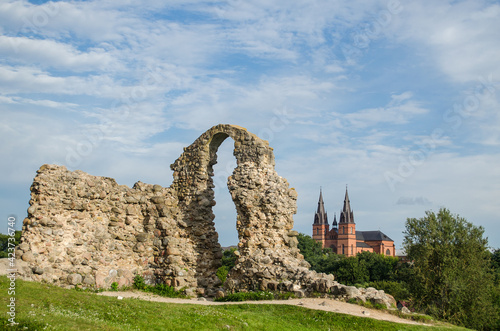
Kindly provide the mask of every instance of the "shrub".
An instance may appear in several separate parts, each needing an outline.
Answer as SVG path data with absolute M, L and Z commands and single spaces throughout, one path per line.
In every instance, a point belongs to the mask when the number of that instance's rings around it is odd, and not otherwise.
M 396 301 L 404 301 L 410 299 L 410 293 L 407 284 L 402 282 L 392 281 L 387 281 L 376 281 L 368 283 L 366 287 L 373 287 L 379 290 L 383 290 L 394 297 Z
M 379 310 L 383 310 L 387 309 L 387 306 L 385 304 L 375 303 L 373 305 L 374 308 Z
M 222 265 L 228 268 L 228 271 L 232 269 L 234 266 L 237 259 L 237 257 L 235 253 L 237 250 L 238 249 L 233 247 L 224 251 L 223 252 L 222 261 L 221 259 Z
M 346 302 L 352 304 L 356 304 L 358 303 L 357 299 L 353 298 L 351 298 Z
M 144 290 L 146 287 L 146 285 L 143 277 L 139 275 L 136 275 L 133 280 L 134 282 L 134 287 L 140 290 Z
M 226 266 L 222 266 L 217 270 L 216 275 L 222 283 L 223 284 L 224 284 L 227 278 L 228 273 L 230 269 L 230 268 Z
M 117 282 L 113 282 L 111 285 L 111 291 L 118 291 L 118 284 Z
M 178 297 L 183 296 L 181 292 L 180 291 L 176 291 L 175 288 L 164 284 L 158 284 L 155 286 L 148 286 L 147 288 L 147 292 L 149 292 L 157 294 L 161 296 L 170 297 Z
M 158 284 L 155 286 L 147 285 L 145 282 L 143 277 L 137 274 L 134 278 L 134 286 L 136 289 L 166 297 L 174 297 L 172 298 L 181 297 L 185 297 L 184 289 L 176 291 L 174 287 L 169 286 L 165 284 Z
M 358 302 L 361 303 L 359 304 L 367 308 L 374 308 L 374 306 L 372 302 L 368 300 L 368 301 L 363 302 L 363 301 Z
M 226 295 L 225 297 L 217 298 L 214 301 L 222 302 L 237 301 L 237 302 L 242 301 L 253 301 L 268 300 L 272 300 L 275 298 L 273 294 L 273 293 L 265 291 L 259 291 L 257 292 L 239 292 Z
M 277 292 L 279 293 L 274 293 L 274 295 L 275 299 L 280 300 L 287 300 L 296 298 L 295 294 L 291 292 Z

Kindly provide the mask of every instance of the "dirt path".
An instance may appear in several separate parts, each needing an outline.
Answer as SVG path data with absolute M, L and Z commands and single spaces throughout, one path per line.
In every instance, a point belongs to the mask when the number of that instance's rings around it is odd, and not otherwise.
M 403 319 L 391 314 L 379 310 L 371 309 L 356 305 L 330 299 L 312 298 L 303 298 L 301 299 L 279 300 L 251 301 L 246 301 L 247 304 L 279 304 L 300 306 L 312 309 L 347 314 L 360 317 L 372 318 L 382 320 L 399 323 L 419 325 L 428 325 L 423 323 L 419 323 L 408 319 Z M 184 304 L 211 305 L 218 305 L 239 304 L 244 302 L 217 302 L 210 300 L 199 299 L 195 298 L 189 299 L 167 298 L 148 293 L 136 291 L 128 291 L 124 292 L 102 292 L 97 295 L 114 297 L 133 298 L 150 301 L 171 303 Z

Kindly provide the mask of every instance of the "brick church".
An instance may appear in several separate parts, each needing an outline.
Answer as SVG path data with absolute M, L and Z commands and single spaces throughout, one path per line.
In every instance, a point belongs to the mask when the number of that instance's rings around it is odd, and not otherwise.
M 349 256 L 355 256 L 356 254 L 364 251 L 373 252 L 390 256 L 395 256 L 395 248 L 394 241 L 380 231 L 356 231 L 356 227 L 352 210 L 350 206 L 350 202 L 346 186 L 345 199 L 338 224 L 335 215 L 332 224 L 332 228 L 330 230 L 327 215 L 325 209 L 321 189 L 319 198 L 318 207 L 314 217 L 313 230 L 313 239 L 322 243 L 323 248 L 330 247 L 335 253 Z

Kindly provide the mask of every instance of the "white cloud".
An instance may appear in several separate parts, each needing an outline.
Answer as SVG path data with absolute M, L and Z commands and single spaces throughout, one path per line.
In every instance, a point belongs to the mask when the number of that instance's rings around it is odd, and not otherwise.
M 74 108 L 78 107 L 78 104 L 66 102 L 58 102 L 51 100 L 46 100 L 42 99 L 36 100 L 28 98 L 0 96 L 0 104 L 12 104 L 21 105 L 23 104 L 28 105 L 39 106 L 49 108 L 56 108 L 65 109 Z
M 250 128 L 254 127 L 259 129 L 268 128 L 272 130 L 274 126 L 281 126 L 275 121 L 290 122 L 297 118 L 308 118 L 319 115 L 322 109 L 316 108 L 324 97 L 336 89 L 335 85 L 327 81 L 318 80 L 305 76 L 291 75 L 271 78 L 265 77 L 258 83 L 250 85 L 239 85 L 229 80 L 213 79 L 206 82 L 199 82 L 191 87 L 190 92 L 175 98 L 167 108 L 174 120 L 184 127 L 203 130 L 209 126 L 221 123 L 236 123 Z
M 365 109 L 342 116 L 349 122 L 349 125 L 355 128 L 364 128 L 376 125 L 381 123 L 402 124 L 406 124 L 411 119 L 417 115 L 422 115 L 427 113 L 429 109 L 422 108 L 419 102 L 410 99 L 413 94 L 406 92 L 399 95 L 391 95 L 392 100 L 384 107 Z
M 0 154 L 5 160 L 0 166 L 1 171 L 6 174 L 5 179 L 13 183 L 24 182 L 33 178 L 35 170 L 41 165 L 45 163 L 58 163 L 55 161 L 63 159 L 66 152 L 65 147 L 69 146 L 69 142 L 77 137 L 78 130 L 73 121 L 64 116 L 59 113 L 40 112 L 37 107 L 30 106 L 34 111 L 25 110 L 26 104 L 21 104 L 22 108 L 14 104 L 15 105 L 0 105 L 0 115 L 1 121 L 0 138 L 2 142 L 0 146 Z
M 494 85 L 491 93 L 486 92 L 484 97 L 477 98 L 478 104 L 467 112 L 464 106 L 463 127 L 468 134 L 468 139 L 474 143 L 491 147 L 496 147 L 500 146 L 500 132 L 498 128 L 500 127 L 500 84 L 496 83 L 496 88 Z M 470 96 L 472 94 L 468 93 L 466 97 Z
M 409 2 L 404 4 L 403 10 L 392 25 L 394 36 L 404 40 L 408 40 L 421 56 L 434 61 L 438 68 L 455 81 L 460 83 L 476 81 L 478 76 L 487 76 L 492 73 L 495 77 L 500 77 L 500 69 L 497 64 L 500 57 L 500 46 L 497 33 L 500 29 L 500 4 L 468 0 L 459 2 L 445 1 L 438 2 L 432 1 Z
M 423 197 L 419 196 L 421 197 L 400 197 L 397 202 L 396 204 L 399 205 L 430 205 L 431 203 L 427 198 Z
M 0 66 L 0 86 L 4 94 L 10 94 L 47 93 L 59 95 L 74 95 L 78 94 L 83 95 L 90 95 L 114 97 L 118 97 L 119 95 L 111 82 L 110 78 L 105 76 L 89 76 L 85 77 L 73 76 L 55 76 L 48 72 L 35 67 L 17 66 Z
M 35 5 L 25 1 L 18 1 L 12 0 L 0 4 L 0 19 L 8 27 L 7 32 L 12 31 L 21 31 L 32 32 L 46 37 L 55 38 L 69 37 L 72 33 L 80 38 L 87 38 L 98 41 L 113 40 L 121 40 L 123 37 L 120 30 L 115 23 L 127 20 L 129 24 L 134 22 L 124 16 L 125 12 L 121 12 L 113 7 L 111 10 L 92 1 L 88 2 L 67 2 L 61 1 L 53 2 L 49 2 L 39 5 Z
M 157 104 L 146 101 L 134 103 L 130 105 L 122 105 L 116 108 L 108 109 L 103 109 L 98 112 L 90 114 L 92 118 L 96 122 L 85 125 L 85 130 L 100 137 L 99 139 L 104 140 L 118 142 L 120 147 L 129 150 L 140 149 L 144 142 L 156 134 L 160 133 L 169 129 L 171 125 L 171 121 L 163 115 L 163 104 Z
M 3 96 L 0 95 L 0 103 L 5 104 L 12 104 L 17 103 L 13 97 L 9 97 Z
M 57 69 L 69 69 L 75 71 L 83 71 L 108 70 L 110 66 L 115 66 L 112 56 L 103 49 L 94 49 L 88 52 L 81 52 L 77 50 L 71 45 L 61 43 L 53 40 L 39 39 L 32 39 L 25 37 L 16 37 L 0 36 L 0 53 L 11 62 L 15 62 L 32 65 L 39 64 L 43 67 L 51 67 Z

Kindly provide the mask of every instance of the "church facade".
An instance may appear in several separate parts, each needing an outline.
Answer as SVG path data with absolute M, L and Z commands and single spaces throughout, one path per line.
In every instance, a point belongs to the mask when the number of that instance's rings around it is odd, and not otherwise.
M 359 253 L 364 251 L 373 252 L 390 256 L 395 256 L 395 248 L 394 241 L 386 235 L 380 231 L 356 231 L 356 226 L 352 209 L 351 208 L 347 188 L 346 186 L 345 198 L 338 224 L 335 215 L 332 224 L 332 228 L 330 229 L 321 190 L 317 210 L 314 216 L 313 231 L 313 239 L 321 243 L 324 248 L 331 248 L 335 253 L 350 256 L 354 256 Z

